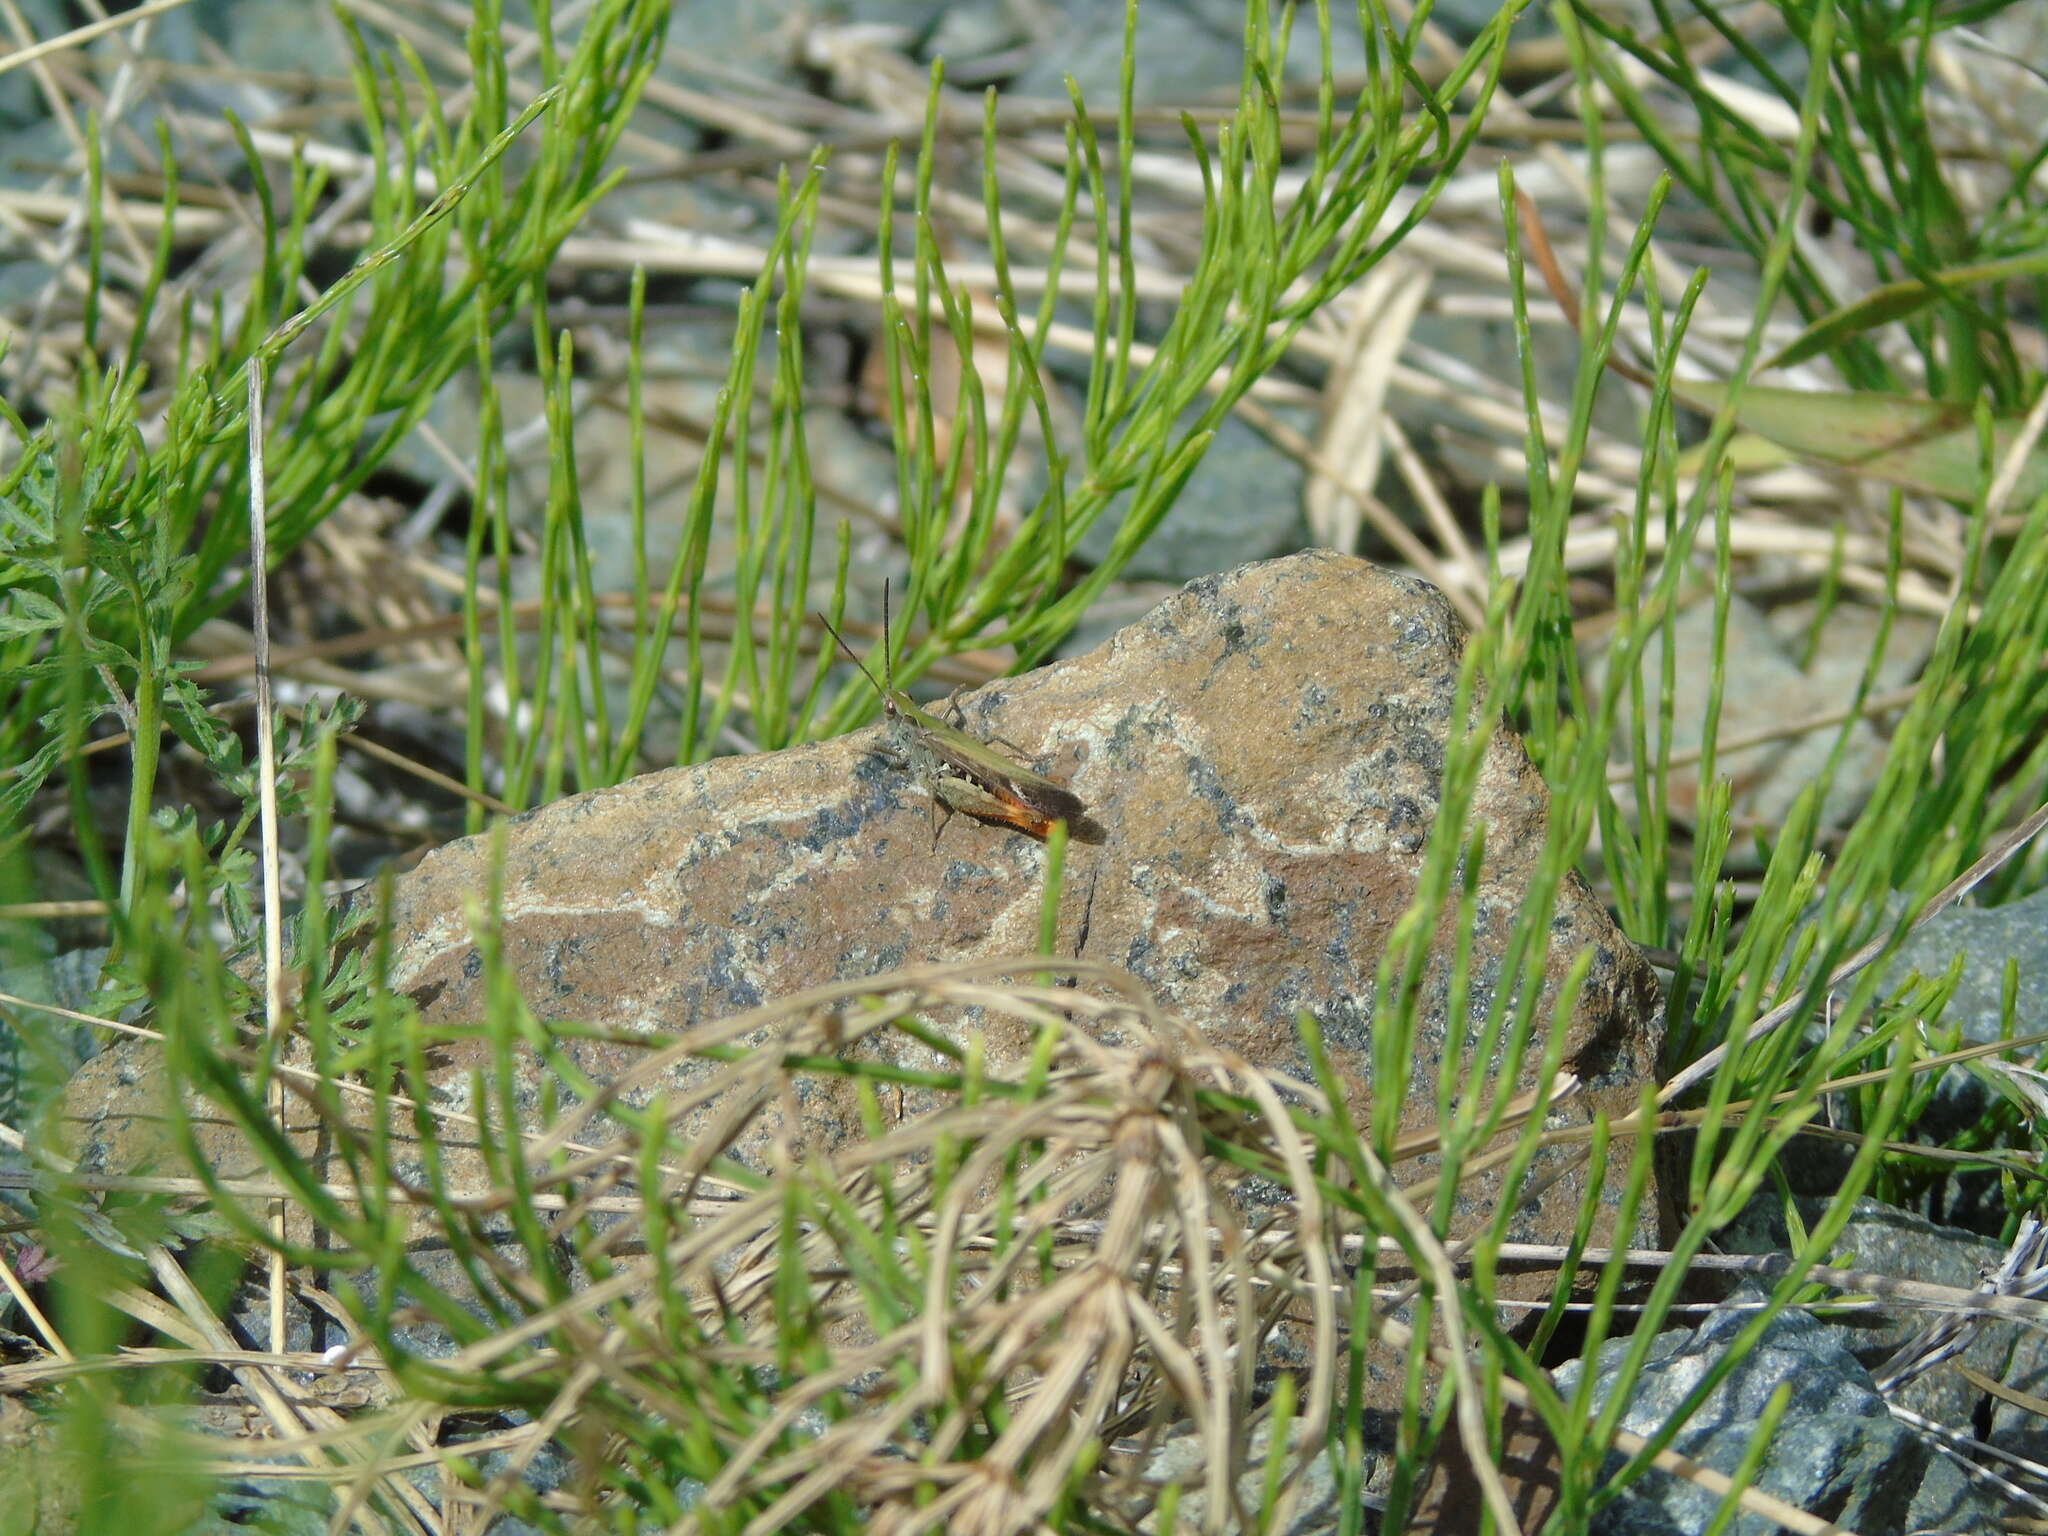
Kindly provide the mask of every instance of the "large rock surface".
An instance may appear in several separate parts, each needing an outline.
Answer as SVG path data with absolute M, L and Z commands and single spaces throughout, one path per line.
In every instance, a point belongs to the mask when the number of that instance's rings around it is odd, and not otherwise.
M 1069 848 L 1059 951 L 1119 964 L 1210 1035 L 1264 1064 L 1301 1064 L 1295 1021 L 1304 1008 L 1319 1017 L 1339 1063 L 1360 1090 L 1368 1088 L 1372 978 L 1392 926 L 1411 900 L 1436 801 L 1462 646 L 1456 619 L 1432 587 L 1341 556 L 1313 553 L 1196 582 L 1090 654 L 964 697 L 969 730 L 1018 744 L 1082 795 L 1105 837 Z M 1043 900 L 1044 849 L 1024 836 L 957 817 L 932 849 L 925 793 L 877 754 L 878 730 L 810 747 L 662 772 L 546 807 L 512 823 L 504 841 L 502 945 L 537 1011 L 630 1030 L 670 1032 L 804 988 L 917 963 L 1034 952 Z M 1585 948 L 1594 966 L 1570 1029 L 1565 1061 L 1593 1083 L 1634 1082 L 1651 1066 L 1655 978 L 1581 884 L 1569 882 L 1558 904 L 1546 966 L 1553 985 Z M 490 883 L 488 838 L 439 849 L 397 886 L 394 981 L 436 1019 L 480 1012 L 483 984 L 470 914 Z M 1478 816 L 1488 825 L 1475 1000 L 1482 1007 L 1499 979 L 1500 949 L 1542 849 L 1546 791 L 1516 741 L 1499 732 L 1479 784 Z M 1434 1116 L 1434 1068 L 1448 1024 L 1431 1014 L 1415 1080 Z
M 1411 901 L 1437 801 L 1463 643 L 1455 618 L 1432 587 L 1326 552 L 1295 557 L 1197 581 L 1091 653 L 965 697 L 968 729 L 1017 744 L 1084 797 L 1102 839 L 1069 847 L 1058 951 L 1122 966 L 1212 1039 L 1264 1066 L 1303 1072 L 1297 1015 L 1315 1014 L 1354 1101 L 1370 1095 L 1374 975 L 1392 927 Z M 1020 834 L 957 817 L 933 850 L 925 792 L 879 756 L 876 730 L 822 744 L 665 772 L 545 807 L 503 826 L 501 950 L 538 1014 L 579 1021 L 616 1037 L 575 1040 L 568 1051 L 594 1082 L 614 1081 L 648 1055 L 642 1044 L 807 988 L 920 963 L 1033 953 L 1044 899 L 1045 848 Z M 1576 878 L 1559 895 L 1543 965 L 1553 993 L 1578 954 L 1591 951 L 1592 968 L 1568 1023 L 1563 1060 L 1590 1088 L 1552 1119 L 1583 1123 L 1594 1103 L 1625 1109 L 1655 1060 L 1656 979 Z M 441 848 L 395 884 L 392 981 L 436 1024 L 480 1016 L 487 979 L 472 924 L 491 886 L 491 837 Z M 1543 850 L 1546 790 L 1513 735 L 1495 731 L 1477 789 L 1486 849 L 1472 966 L 1475 1015 L 1503 984 L 1503 947 Z M 128 1043 L 83 1068 L 70 1093 L 92 1163 L 128 1166 L 153 1115 L 147 1047 Z M 1426 996 L 1404 1121 L 1433 1123 L 1445 1042 L 1477 1023 L 1447 1018 L 1448 945 L 1442 943 Z M 1521 1205 L 1513 1237 L 1559 1243 L 1569 1234 L 1584 1187 L 1566 1176 Z M 803 1099 L 807 1123 L 826 1142 L 861 1134 L 855 1097 L 829 1081 Z M 485 1048 L 460 1040 L 433 1058 L 451 1104 Z M 1016 1064 L 1031 1044 L 1022 1026 L 989 1031 L 990 1068 Z M 246 1162 L 225 1134 L 208 1142 L 229 1173 Z M 1492 1201 L 1483 1186 L 1469 1192 L 1461 1226 L 1486 1214 Z M 685 1062 L 670 1087 L 707 1069 Z

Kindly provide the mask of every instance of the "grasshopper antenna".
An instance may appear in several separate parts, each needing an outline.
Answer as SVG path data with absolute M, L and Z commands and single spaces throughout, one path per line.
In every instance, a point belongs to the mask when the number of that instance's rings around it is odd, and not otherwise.
M 882 697 L 887 711 L 892 716 L 897 712 L 893 696 L 879 684 L 842 635 L 825 615 L 820 610 L 816 615 L 845 654 Z
M 890 584 L 885 576 L 883 595 L 884 623 L 884 656 L 885 678 L 889 691 L 893 696 L 893 665 L 890 617 Z

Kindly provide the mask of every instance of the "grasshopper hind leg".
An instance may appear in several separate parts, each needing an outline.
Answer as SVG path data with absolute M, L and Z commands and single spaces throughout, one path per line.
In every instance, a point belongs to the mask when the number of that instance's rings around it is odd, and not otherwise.
M 953 690 L 945 702 L 945 709 L 950 712 L 951 718 L 947 723 L 959 730 L 965 730 L 966 722 L 964 712 L 958 703 L 958 697 L 965 684 Z M 1035 756 L 1018 743 L 999 735 L 990 735 L 980 739 L 989 743 L 1004 746 L 1027 760 L 1035 760 Z

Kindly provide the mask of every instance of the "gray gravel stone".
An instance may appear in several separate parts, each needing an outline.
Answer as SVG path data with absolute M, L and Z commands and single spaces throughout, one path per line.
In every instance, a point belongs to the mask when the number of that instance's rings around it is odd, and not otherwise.
M 1717 1471 L 1731 1474 L 1751 1447 L 1758 1418 L 1775 1389 L 1789 1382 L 1792 1398 L 1754 1481 L 1755 1487 L 1866 1536 L 1903 1536 L 1932 1529 L 1953 1536 L 1990 1536 L 2001 1528 L 1987 1501 L 1920 1435 L 1893 1419 L 1866 1372 L 1835 1331 L 1800 1312 L 1774 1317 L 1762 1336 L 1677 1433 L 1670 1448 Z M 1662 1334 L 1632 1391 L 1624 1426 L 1645 1436 L 1658 1430 L 1751 1318 L 1747 1310 L 1719 1310 L 1697 1330 Z M 1706 1529 L 1720 1500 L 1691 1483 L 1652 1470 L 1597 1515 L 1591 1529 L 1600 1536 L 1680 1536 Z M 1598 1356 L 1595 1400 L 1604 1401 L 1630 1341 L 1615 1340 Z M 1745 1512 L 1728 1529 L 1743 1536 L 1765 1536 L 1777 1526 Z M 1560 1386 L 1570 1390 L 1584 1366 L 1576 1361 L 1557 1371 Z

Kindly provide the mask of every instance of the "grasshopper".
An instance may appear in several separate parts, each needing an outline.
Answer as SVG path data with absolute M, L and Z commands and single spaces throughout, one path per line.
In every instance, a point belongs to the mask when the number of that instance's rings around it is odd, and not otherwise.
M 822 623 L 883 699 L 888 743 L 883 753 L 899 762 L 933 797 L 933 847 L 954 813 L 964 813 L 987 823 L 1005 825 L 1042 840 L 1060 820 L 1086 841 L 1097 833 L 1081 800 L 1061 783 L 1028 769 L 985 742 L 923 710 L 894 687 L 889 643 L 888 588 L 884 586 L 884 659 L 886 684 L 877 681 L 828 619 L 819 614 Z

